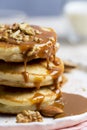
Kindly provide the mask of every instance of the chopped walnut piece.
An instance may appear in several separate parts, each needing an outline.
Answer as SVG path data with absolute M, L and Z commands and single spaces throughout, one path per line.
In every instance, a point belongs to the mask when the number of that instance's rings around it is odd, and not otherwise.
M 0 31 L 4 31 L 5 29 L 5 25 L 4 24 L 0 24 Z
M 8 39 L 8 33 L 6 32 L 5 31 L 3 35 L 4 39 Z
M 40 43 L 44 40 L 43 39 L 36 37 L 34 39 L 35 42 Z
M 5 31 L 9 34 L 12 34 L 12 30 L 10 29 L 9 29 Z
M 17 123 L 22 123 L 35 122 L 42 122 L 43 120 L 43 119 L 40 113 L 37 111 L 23 110 L 22 112 L 17 115 L 16 120 Z
M 27 42 L 28 40 L 29 42 L 29 35 L 24 35 L 23 37 L 23 41 Z
M 41 30 L 36 29 L 32 26 L 30 26 L 30 25 L 26 23 L 23 23 L 19 24 L 15 23 L 11 25 L 8 25 L 0 24 L 0 40 L 3 41 L 7 41 L 8 43 L 8 40 L 11 44 L 10 39 L 16 41 L 14 42 L 19 44 L 23 42 L 34 41 L 38 43 L 40 43 L 44 40 L 41 38 L 35 37 L 43 32 L 39 31 Z
M 15 23 L 11 26 L 12 31 L 13 30 L 18 30 L 19 26 L 19 24 Z
M 10 37 L 14 38 L 15 40 L 17 38 L 20 33 L 20 30 L 17 30 L 17 31 L 11 34 Z
M 21 30 L 25 30 L 29 25 L 26 23 L 21 23 L 20 25 L 19 23 L 19 27 Z
M 23 32 L 24 30 L 24 33 L 31 35 L 35 35 L 35 30 L 30 26 L 26 23 L 21 23 L 20 25 L 19 23 L 19 27 Z
M 5 40 L 5 42 L 8 38 L 8 33 L 5 31 L 1 33 L 0 36 L 0 40 Z
M 41 34 L 43 33 L 38 30 L 35 30 L 35 33 L 37 34 Z
M 23 37 L 20 33 L 20 30 L 18 30 L 15 32 L 10 34 L 10 37 L 16 40 L 17 40 L 18 44 L 19 43 L 22 41 Z
M 35 32 L 33 28 L 32 27 L 28 27 L 25 31 L 26 33 L 31 35 L 35 35 Z
M 55 41 L 54 37 L 50 37 L 49 40 L 53 42 Z

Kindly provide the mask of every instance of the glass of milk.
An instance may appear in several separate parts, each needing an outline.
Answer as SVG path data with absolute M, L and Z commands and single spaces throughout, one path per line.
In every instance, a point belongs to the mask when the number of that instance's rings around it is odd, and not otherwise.
M 74 2 L 70 2 L 65 5 L 64 10 L 65 15 L 68 19 L 69 20 L 71 25 L 72 25 L 73 29 L 77 35 L 81 37 L 81 38 L 85 38 L 87 41 L 87 1 L 72 1 Z

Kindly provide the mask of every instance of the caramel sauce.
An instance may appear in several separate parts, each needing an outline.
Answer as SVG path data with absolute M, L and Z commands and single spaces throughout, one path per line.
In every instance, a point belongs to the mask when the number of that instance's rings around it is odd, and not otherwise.
M 62 93 L 60 89 L 60 86 L 57 84 L 54 89 L 53 91 L 57 94 L 55 95 L 57 95 L 56 100 L 60 99 L 62 97 Z
M 34 43 L 32 42 L 28 42 L 26 43 L 22 43 L 19 45 L 21 52 L 27 56 L 28 51 L 30 51 L 34 45 Z M 25 57 L 24 56 L 24 58 L 25 58 Z
M 64 110 L 64 113 L 58 115 L 54 118 L 58 118 L 68 116 L 76 115 L 81 114 L 85 112 L 87 112 L 87 98 L 84 97 L 79 95 L 75 94 L 62 93 L 62 98 L 61 96 L 60 100 L 56 101 L 53 105 L 61 108 Z
M 32 26 L 33 28 L 38 30 L 42 33 L 38 35 L 37 33 L 35 36 L 40 38 L 44 40 L 40 43 L 37 44 L 41 44 L 46 43 L 49 41 L 49 37 L 54 37 L 55 40 L 52 44 L 52 41 L 50 41 L 50 45 L 42 47 L 41 49 L 42 50 L 38 52 L 37 50 L 37 53 L 33 54 L 34 55 L 30 56 L 35 58 L 36 57 L 46 58 L 47 62 L 47 69 L 49 69 L 49 61 L 55 61 L 55 46 L 54 45 L 56 41 L 56 35 L 54 31 L 45 31 L 40 28 L 42 27 L 36 26 Z M 36 42 L 31 39 L 26 43 L 21 43 L 19 46 L 21 51 L 24 55 L 24 63 L 25 71 L 23 73 L 25 82 L 29 81 L 28 80 L 28 76 L 29 77 L 26 71 L 27 62 L 29 59 L 29 57 L 27 55 L 30 50 L 33 49 L 33 48 L 36 43 Z M 37 86 L 38 90 L 40 88 L 40 84 L 41 83 L 37 82 L 36 81 L 35 86 Z M 47 52 L 45 51 L 47 48 L 48 51 Z M 33 59 L 33 58 L 30 58 L 30 60 Z
M 52 60 L 55 61 L 55 60 L 56 48 L 54 44 L 52 49 L 53 53 Z
M 23 72 L 22 72 L 24 79 L 25 82 L 27 83 L 29 80 L 29 73 L 25 71 Z
M 37 45 L 42 44 L 46 43 L 47 44 L 48 40 L 50 45 L 47 46 L 46 44 L 45 46 L 40 48 L 42 50 L 40 52 L 36 52 L 38 53 L 36 54 L 38 58 L 40 55 L 41 58 L 45 58 L 50 57 L 50 59 L 52 55 L 55 55 L 54 46 L 55 42 L 56 44 L 56 34 L 53 30 L 49 31 L 46 31 L 41 28 L 42 27 L 36 26 L 32 25 L 34 26 L 30 26 L 32 27 L 36 30 L 40 31 L 42 33 L 38 35 L 39 34 L 35 34 L 35 37 L 43 39 L 44 40 L 40 43 L 38 43 L 31 38 L 30 38 L 28 42 L 24 42 L 19 45 L 20 49 L 22 53 L 25 53 L 29 51 L 29 49 L 33 48 L 35 44 L 39 44 Z M 49 38 L 52 37 L 55 39 L 54 41 L 50 41 Z M 45 51 L 47 48 L 48 52 L 46 53 Z
M 34 82 L 36 88 L 39 89 L 40 89 L 40 82 Z
M 44 100 L 45 96 L 43 94 L 39 93 L 35 93 L 35 94 L 32 99 L 32 103 L 36 104 L 37 110 L 39 110 L 41 102 Z
M 47 69 L 50 69 L 49 62 L 50 61 L 54 63 L 55 65 L 59 65 L 59 61 L 57 60 L 55 56 L 56 52 L 55 45 L 50 45 L 49 48 L 49 50 L 47 54 Z
M 22 72 L 22 73 L 24 77 L 24 81 L 27 82 L 29 81 L 29 74 L 26 69 L 27 65 L 28 59 L 27 55 L 28 51 L 32 49 L 33 44 L 25 45 L 26 44 L 21 44 L 20 47 L 22 51 L 23 54 L 24 52 L 24 72 Z
M 42 81 L 43 80 L 42 77 L 37 76 L 34 78 L 35 82 L 34 83 L 36 88 L 39 89 L 40 89 L 40 84 Z
M 41 44 L 44 43 L 48 42 L 49 38 L 50 37 L 54 37 L 55 40 L 52 42 L 56 43 L 56 34 L 51 28 L 50 31 L 46 31 L 41 28 L 41 27 L 34 25 L 32 25 L 33 28 L 40 31 L 42 33 L 38 35 L 38 33 L 36 36 L 44 40 L 41 42 Z
M 24 69 L 26 73 L 27 63 L 27 57 L 25 57 L 24 64 Z
M 36 26 L 33 25 L 32 27 L 35 29 L 40 31 L 42 33 L 38 35 L 37 33 L 35 36 L 44 40 L 40 43 L 37 44 L 43 44 L 48 42 L 49 41 L 49 37 L 54 37 L 55 41 L 50 41 L 49 44 L 51 45 L 46 46 L 46 45 L 40 48 L 42 50 L 38 51 L 36 52 L 38 53 L 34 54 L 35 57 L 46 58 L 47 62 L 47 69 L 49 69 L 49 61 L 55 61 L 55 48 L 56 38 L 56 34 L 53 30 L 49 31 L 46 31 L 41 28 L 42 27 Z M 28 43 L 29 44 L 21 44 L 20 46 L 20 50 L 24 53 L 26 54 L 27 57 L 27 51 L 28 53 L 29 49 L 32 49 L 36 43 L 34 40 L 33 42 L 31 38 Z M 47 49 L 47 53 L 46 51 Z
M 59 88 L 59 85 L 58 80 L 59 76 L 63 73 L 63 69 L 60 65 L 59 67 L 54 67 L 49 69 L 49 72 L 52 77 L 53 81 L 53 85 L 54 85 L 56 90 L 60 89 Z
M 53 55 L 55 55 L 54 52 L 52 44 L 51 47 L 50 45 L 47 53 L 46 54 L 47 59 L 46 57 L 47 63 L 47 69 L 50 69 L 49 62 L 49 61 L 53 61 Z
M 52 77 L 53 81 L 53 85 L 55 86 L 55 90 L 60 90 L 61 83 L 59 82 L 58 81 L 59 76 L 60 78 L 60 74 L 61 76 L 64 70 L 64 66 L 60 59 L 59 58 L 55 58 L 55 64 L 58 66 L 56 67 L 49 68 L 49 72 Z
M 62 99 L 62 97 L 58 98 L 53 104 L 53 106 L 59 107 L 59 108 L 63 109 L 64 107 L 64 103 Z

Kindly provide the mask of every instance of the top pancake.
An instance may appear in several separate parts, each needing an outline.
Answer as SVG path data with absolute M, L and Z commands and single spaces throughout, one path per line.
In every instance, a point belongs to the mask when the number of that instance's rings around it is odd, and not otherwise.
M 24 23 L 20 23 L 22 24 L 5 25 L 0 25 L 0 60 L 3 60 L 7 62 L 24 62 L 26 57 L 27 61 L 29 61 L 33 59 L 40 58 L 51 59 L 52 61 L 55 55 L 56 34 L 53 29 L 49 28 L 45 28 L 33 25 L 31 25 Z

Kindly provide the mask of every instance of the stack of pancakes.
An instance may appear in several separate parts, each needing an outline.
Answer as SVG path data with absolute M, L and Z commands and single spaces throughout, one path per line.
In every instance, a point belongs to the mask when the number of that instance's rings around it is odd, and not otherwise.
M 61 77 L 62 79 L 62 74 L 64 69 L 62 61 L 58 58 L 56 58 L 55 54 L 59 46 L 56 42 L 56 33 L 50 28 L 45 28 L 37 26 L 31 25 L 29 25 L 25 23 L 20 23 L 22 24 L 4 25 L 0 25 L 0 112 L 3 113 L 11 113 L 13 114 L 21 112 L 23 110 L 28 110 L 26 109 L 34 110 L 38 110 L 42 107 L 45 106 L 52 105 L 56 99 L 58 99 L 60 92 L 59 88 L 60 82 Z

